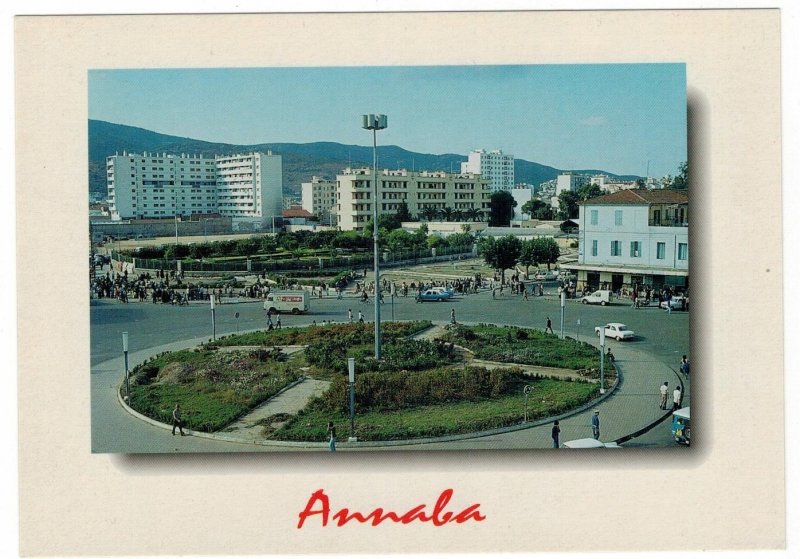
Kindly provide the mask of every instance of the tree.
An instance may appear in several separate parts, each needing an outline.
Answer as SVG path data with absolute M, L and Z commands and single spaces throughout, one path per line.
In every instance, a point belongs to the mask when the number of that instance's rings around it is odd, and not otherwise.
M 580 200 L 584 201 L 591 198 L 597 197 L 602 195 L 602 191 L 599 185 L 595 184 L 586 184 L 578 189 L 577 193 Z
M 522 241 L 520 254 L 519 263 L 525 266 L 526 276 L 529 274 L 529 267 L 537 264 L 536 257 L 535 245 L 534 241 L 537 239 L 529 239 L 531 240 Z
M 682 162 L 679 166 L 679 174 L 675 176 L 671 184 L 671 188 L 677 190 L 689 190 L 689 175 L 688 162 Z
M 403 222 L 413 221 L 412 216 L 410 213 L 407 203 L 403 201 L 398 208 L 395 217 L 395 221 L 399 224 Z
M 427 221 L 432 221 L 438 217 L 439 213 L 438 209 L 430 206 L 425 206 L 420 210 L 419 215 L 423 217 Z
M 560 193 L 558 197 L 559 205 L 558 219 L 563 220 L 577 218 L 579 213 L 579 208 L 578 206 L 579 198 L 577 193 L 572 191 L 567 190 Z
M 522 212 L 530 215 L 533 219 L 550 220 L 553 218 L 553 214 L 552 207 L 544 201 L 537 199 L 531 199 L 520 208 Z
M 499 191 L 492 194 L 490 199 L 489 216 L 489 226 L 508 226 L 513 216 L 513 209 L 517 204 L 512 195 L 506 191 Z
M 440 218 L 444 221 L 448 222 L 453 220 L 454 212 L 453 208 L 447 207 L 442 208 L 438 211 Z
M 545 263 L 547 264 L 548 270 L 550 270 L 551 265 L 556 263 L 560 255 L 560 250 L 555 240 L 549 237 L 536 238 L 537 244 L 537 258 L 538 262 Z
M 499 238 L 489 237 L 482 238 L 479 243 L 478 250 L 480 254 L 488 265 L 501 271 L 501 276 L 504 283 L 504 274 L 506 269 L 514 268 L 519 259 L 521 248 L 521 243 L 519 239 L 512 235 Z

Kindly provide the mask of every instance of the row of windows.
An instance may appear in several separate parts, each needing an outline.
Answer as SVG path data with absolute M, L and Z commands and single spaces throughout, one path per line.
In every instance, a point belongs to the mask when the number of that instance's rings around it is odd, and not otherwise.
M 629 247 L 629 257 L 636 258 L 642 257 L 642 245 L 640 241 L 631 241 Z M 622 256 L 622 245 L 621 241 L 615 240 L 610 242 L 610 256 Z M 688 260 L 688 243 L 678 243 L 678 249 L 677 260 Z M 656 259 L 662 260 L 666 258 L 666 242 L 656 242 Z M 591 256 L 598 256 L 599 251 L 598 246 L 599 242 L 595 238 L 591 245 Z

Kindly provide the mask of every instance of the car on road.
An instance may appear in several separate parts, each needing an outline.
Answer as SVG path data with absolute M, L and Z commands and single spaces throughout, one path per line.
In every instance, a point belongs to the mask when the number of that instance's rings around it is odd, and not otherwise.
M 562 444 L 560 448 L 622 448 L 615 442 L 610 442 L 604 443 L 593 438 L 583 438 L 585 439 L 580 439 L 568 441 Z
M 610 303 L 611 299 L 611 290 L 597 290 L 590 294 L 586 295 L 581 298 L 581 303 L 586 304 L 599 304 L 604 306 Z
M 667 309 L 669 305 L 673 310 L 677 310 L 688 309 L 689 302 L 687 298 L 682 295 L 675 295 L 669 301 L 662 301 L 659 306 L 663 309 Z
M 632 339 L 635 337 L 635 333 L 624 324 L 620 323 L 609 323 L 601 327 L 595 327 L 595 332 L 598 337 L 603 329 L 605 332 L 605 337 L 613 338 L 619 341 Z
M 417 300 L 421 302 L 426 301 L 436 301 L 438 302 L 448 300 L 453 296 L 452 292 L 447 289 L 439 287 L 432 287 L 424 290 L 417 295 Z
M 557 272 L 553 271 L 539 271 L 534 275 L 534 280 L 539 281 L 552 281 L 557 280 L 558 276 Z

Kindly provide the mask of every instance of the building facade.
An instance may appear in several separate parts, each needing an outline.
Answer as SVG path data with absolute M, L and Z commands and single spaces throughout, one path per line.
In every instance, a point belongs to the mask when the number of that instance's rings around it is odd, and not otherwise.
M 505 154 L 500 150 L 486 151 L 481 149 L 470 152 L 468 156 L 468 161 L 461 163 L 461 173 L 479 174 L 489 180 L 491 190 L 494 192 L 503 190 L 508 191 L 512 189 L 515 183 L 514 164 L 514 155 Z
M 555 197 L 565 191 L 576 191 L 582 187 L 590 183 L 591 177 L 584 175 L 574 174 L 570 172 L 566 172 L 557 176 L 556 182 Z
M 126 153 L 106 157 L 107 180 L 110 211 L 113 219 L 145 219 L 204 214 L 218 214 L 236 219 L 259 221 L 282 215 L 282 163 L 280 155 L 254 153 L 243 155 L 219 156 L 212 159 L 201 156 L 142 153 L 132 154 Z
M 667 285 L 680 289 L 688 288 L 689 268 L 688 223 L 688 194 L 682 191 L 637 189 L 621 191 L 586 200 L 579 205 L 579 254 L 577 263 L 566 263 L 561 267 L 575 271 L 579 288 L 591 289 L 603 288 L 618 289 L 634 285 L 660 287 Z
M 337 182 L 323 179 L 315 175 L 310 182 L 301 183 L 302 208 L 312 214 L 319 218 L 320 223 L 328 225 L 336 225 L 337 191 Z
M 470 211 L 488 212 L 491 193 L 488 180 L 477 174 L 469 173 L 453 174 L 442 172 L 412 172 L 404 170 L 381 170 L 378 177 L 378 215 L 395 214 L 404 202 L 412 215 L 421 215 L 427 209 L 444 210 L 448 208 L 466 213 Z M 344 231 L 361 230 L 373 215 L 373 171 L 368 168 L 352 169 L 348 168 L 336 177 L 337 191 L 336 211 L 339 228 Z

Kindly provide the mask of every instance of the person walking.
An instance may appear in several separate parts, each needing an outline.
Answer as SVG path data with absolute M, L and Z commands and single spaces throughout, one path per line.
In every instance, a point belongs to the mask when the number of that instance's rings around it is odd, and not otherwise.
M 593 438 L 599 441 L 600 433 L 600 427 L 599 410 L 595 410 L 591 420 L 592 434 Z
M 553 441 L 553 448 L 559 448 L 560 428 L 559 422 L 560 421 L 556 420 L 553 425 L 551 432 L 551 436 Z
M 277 318 L 276 325 L 277 329 L 281 329 L 282 325 L 281 322 L 281 318 L 279 314 Z
M 358 322 L 360 323 L 364 323 L 363 313 L 360 309 L 358 312 Z
M 182 429 L 182 414 L 181 409 L 179 403 L 177 403 L 172 413 L 172 435 L 175 436 L 175 428 L 178 427 L 181 436 L 184 436 L 185 434 Z
M 450 324 L 455 325 L 456 323 L 455 311 L 454 308 L 451 308 L 450 319 Z
M 348 309 L 348 322 L 352 323 L 353 321 L 353 314 L 352 309 Z
M 528 301 L 528 299 L 529 301 L 527 287 L 526 289 L 523 285 L 523 299 L 526 301 Z
M 668 387 L 668 383 L 669 382 L 665 381 L 660 388 L 660 409 L 665 410 L 667 409 Z
M 680 409 L 682 402 L 683 394 L 679 384 L 673 392 L 673 411 Z
M 682 360 L 680 366 L 680 370 L 683 375 L 688 378 L 690 373 L 690 365 L 686 355 L 682 355 Z
M 336 430 L 335 426 L 332 421 L 329 421 L 327 427 L 327 434 L 329 438 L 329 448 L 331 452 L 336 452 Z
M 546 319 L 546 324 L 545 333 L 549 332 L 548 331 L 552 334 L 554 334 L 552 327 L 552 322 L 550 317 L 548 316 Z

